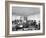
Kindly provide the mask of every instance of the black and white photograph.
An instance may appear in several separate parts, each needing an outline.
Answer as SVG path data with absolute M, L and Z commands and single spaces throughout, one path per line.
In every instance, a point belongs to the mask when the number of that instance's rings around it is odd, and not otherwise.
M 12 10 L 12 31 L 29 31 L 36 30 L 40 30 L 40 8 L 32 7 L 14 7 L 13 5 Z

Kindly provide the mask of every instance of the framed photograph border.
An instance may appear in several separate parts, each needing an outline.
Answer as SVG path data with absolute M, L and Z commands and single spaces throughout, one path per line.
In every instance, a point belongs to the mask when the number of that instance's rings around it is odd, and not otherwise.
M 30 36 L 41 35 L 45 35 L 45 3 L 41 3 L 31 2 L 26 2 L 14 1 L 6 1 L 5 4 L 5 37 L 14 37 L 25 36 Z M 33 33 L 27 34 L 29 33 L 25 34 L 14 34 L 10 35 L 9 32 L 9 4 L 12 4 L 10 3 L 14 4 L 18 3 L 22 4 L 26 4 L 35 5 L 42 5 L 43 7 L 43 33 Z

